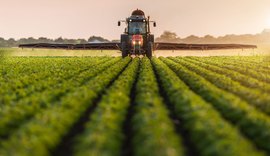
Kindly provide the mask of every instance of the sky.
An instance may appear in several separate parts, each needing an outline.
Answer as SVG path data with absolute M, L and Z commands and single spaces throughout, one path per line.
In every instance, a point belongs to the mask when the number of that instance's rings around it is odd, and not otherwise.
M 209 34 L 215 36 L 222 36 L 226 34 L 254 34 L 259 33 L 266 28 L 270 28 L 270 0 L 165 0 L 81 0 L 0 0 L 0 37 L 17 39 L 25 37 L 46 37 L 54 39 L 59 37 L 68 38 L 81 38 L 88 39 L 91 35 L 101 36 L 111 40 L 120 38 L 120 34 L 124 31 L 124 25 L 117 27 L 117 21 L 122 20 L 128 17 L 134 9 L 141 9 L 154 20 L 157 22 L 157 27 L 151 30 L 156 36 L 160 36 L 164 30 L 168 30 L 174 32 L 182 38 L 191 35 L 203 36 Z

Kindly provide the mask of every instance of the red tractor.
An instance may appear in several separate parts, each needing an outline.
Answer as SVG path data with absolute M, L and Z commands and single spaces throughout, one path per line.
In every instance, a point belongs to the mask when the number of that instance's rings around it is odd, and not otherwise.
M 133 11 L 131 16 L 124 21 L 119 21 L 117 26 L 121 26 L 121 22 L 125 22 L 127 26 L 125 30 L 124 34 L 121 35 L 121 47 L 122 57 L 125 57 L 129 55 L 145 55 L 148 57 L 152 57 L 152 55 L 154 47 L 154 37 L 155 36 L 150 33 L 150 23 L 153 23 L 153 26 L 156 27 L 156 23 L 154 21 L 150 21 L 149 15 L 146 19 L 144 12 L 141 10 L 136 9 L 138 10 Z

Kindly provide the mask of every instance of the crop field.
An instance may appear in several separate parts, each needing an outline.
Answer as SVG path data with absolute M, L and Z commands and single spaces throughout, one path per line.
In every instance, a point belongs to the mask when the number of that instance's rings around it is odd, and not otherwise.
M 154 57 L 150 59 L 146 58 L 94 57 L 7 57 L 0 60 L 0 156 L 122 156 L 250 156 L 266 156 L 270 154 L 270 60 L 265 57 L 257 56 L 244 56 L 196 57 Z

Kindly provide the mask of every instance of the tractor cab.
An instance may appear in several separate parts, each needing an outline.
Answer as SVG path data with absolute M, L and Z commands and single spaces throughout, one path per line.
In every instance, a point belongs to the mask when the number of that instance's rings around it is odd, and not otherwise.
M 150 17 L 146 18 L 144 12 L 140 10 L 136 9 L 138 10 L 133 11 L 130 17 L 128 18 L 124 21 L 119 21 L 117 26 L 121 26 L 121 22 L 125 22 L 127 27 L 125 28 L 125 32 L 121 36 L 121 46 L 122 56 L 125 57 L 129 55 L 146 55 L 151 58 L 152 54 L 154 41 L 154 36 L 150 34 L 150 22 L 154 22 L 154 28 L 156 25 L 154 21 L 150 21 Z
M 147 25 L 145 20 L 135 21 L 131 20 L 128 24 L 128 34 L 134 35 L 135 34 L 146 34 L 147 32 Z

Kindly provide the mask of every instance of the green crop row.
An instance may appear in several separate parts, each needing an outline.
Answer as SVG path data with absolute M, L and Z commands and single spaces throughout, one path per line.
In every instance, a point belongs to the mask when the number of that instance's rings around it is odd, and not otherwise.
M 1 84 L 0 92 L 1 96 L 0 98 L 0 102 L 6 104 L 14 102 L 30 95 L 31 94 L 45 90 L 49 87 L 58 85 L 59 83 L 75 76 L 86 70 L 90 70 L 92 66 L 100 65 L 109 59 L 100 58 L 102 59 L 92 60 L 90 59 L 88 63 L 85 62 L 85 65 L 79 64 L 74 62 L 70 63 L 67 62 L 57 61 L 56 60 L 57 64 L 52 66 L 48 66 L 44 69 L 44 65 L 36 67 L 39 72 L 35 72 L 35 70 L 32 70 L 32 74 L 26 75 L 28 76 L 20 77 L 18 79 L 18 76 L 9 78 L 7 81 L 3 81 L 2 80 L 3 84 Z M 60 67 L 64 65 L 60 65 L 63 64 L 67 67 Z M 76 70 L 79 66 L 80 70 Z
M 106 92 L 102 97 L 101 101 L 97 104 L 97 108 L 95 110 L 91 115 L 89 122 L 86 124 L 85 131 L 78 137 L 77 142 L 75 146 L 75 155 L 80 156 L 91 155 L 104 156 L 108 155 L 115 156 L 119 156 L 121 153 L 121 149 L 124 138 L 122 131 L 123 124 L 127 115 L 129 105 L 131 101 L 130 96 L 131 90 L 136 78 L 137 73 L 139 64 L 139 59 L 135 58 L 129 65 L 125 70 L 113 84 Z
M 242 66 L 247 67 L 253 69 L 257 71 L 259 68 L 259 71 L 264 71 L 268 70 L 268 74 L 269 73 L 270 65 L 269 67 L 270 63 L 268 60 L 267 62 L 267 58 L 262 56 L 256 57 L 252 56 L 248 57 L 238 56 L 229 56 L 225 57 L 207 57 L 204 59 L 208 60 L 212 60 L 225 63 L 225 64 L 229 64 L 238 66 Z
M 242 63 L 243 65 L 246 64 L 251 64 L 251 63 L 255 65 L 261 65 L 265 63 L 267 63 L 267 62 L 264 56 L 211 56 L 207 57 L 203 57 L 203 58 L 211 60 L 210 59 L 220 60 L 226 62 L 233 62 Z
M 244 67 L 248 69 L 254 70 L 258 72 L 262 72 L 266 74 L 270 74 L 269 70 L 270 68 L 267 68 L 264 63 L 264 62 L 259 63 L 261 64 L 248 63 L 244 63 L 240 61 L 240 60 L 236 62 L 237 61 L 233 61 L 229 60 L 227 61 L 219 61 L 222 62 L 226 65 L 231 66 L 233 66 Z
M 247 75 L 257 79 L 264 82 L 270 83 L 270 75 L 266 73 L 262 72 L 259 72 L 255 70 L 253 70 L 247 67 L 243 66 L 242 67 L 238 65 L 239 66 L 225 65 L 222 60 L 217 61 L 213 61 L 213 59 L 208 60 L 206 59 L 200 59 L 200 61 L 214 65 L 231 70 L 236 71 L 245 75 Z
M 135 155 L 140 156 L 148 156 L 152 155 L 157 156 L 176 156 L 185 155 L 183 146 L 180 141 L 179 137 L 176 133 L 174 129 L 174 125 L 169 117 L 169 112 L 164 104 L 162 99 L 159 94 L 159 90 L 156 78 L 149 59 L 147 58 L 143 58 L 141 63 L 138 81 L 136 85 L 135 94 L 135 98 L 134 115 L 132 118 L 132 147 Z
M 81 73 L 72 79 L 66 80 L 62 83 L 55 86 L 48 86 L 44 92 L 38 92 L 13 104 L 6 104 L 2 105 L 2 109 L 0 111 L 0 136 L 6 136 L 19 126 L 22 122 L 26 121 L 32 117 L 36 113 L 52 105 L 57 102 L 62 98 L 65 98 L 66 93 L 72 92 L 95 76 L 105 69 L 119 61 L 120 57 L 119 59 L 115 59 L 107 62 L 102 65 L 98 65 L 98 64 L 91 69 Z
M 191 71 L 181 65 L 176 63 L 171 60 L 162 58 L 161 60 L 165 62 L 183 81 L 185 81 L 191 89 L 210 103 L 227 119 L 240 128 L 241 131 L 249 138 L 259 147 L 266 150 L 270 153 L 270 146 L 269 142 L 270 138 L 270 118 L 247 103 L 236 96 L 230 93 L 218 88 L 214 85 L 202 77 L 198 75 L 191 70 Z
M 75 92 L 70 93 L 63 99 L 58 103 L 51 106 L 47 109 L 35 115 L 35 117 L 26 123 L 6 140 L 0 142 L 0 155 L 18 155 L 23 156 L 36 155 L 43 156 L 50 155 L 50 152 L 58 146 L 64 136 L 68 133 L 70 128 L 74 125 L 89 107 L 93 105 L 94 101 L 105 89 L 120 73 L 127 65 L 130 61 L 130 58 L 126 58 L 121 61 L 107 69 L 92 79 L 83 86 L 77 88 Z
M 182 58 L 183 60 L 188 61 L 191 63 L 195 64 L 206 69 L 213 71 L 217 73 L 225 75 L 229 77 L 233 80 L 240 82 L 243 85 L 247 87 L 256 89 L 261 90 L 261 91 L 270 93 L 270 84 L 263 82 L 251 77 L 234 71 L 224 68 L 223 68 L 209 64 L 205 63 L 202 62 L 194 59 L 186 58 Z M 215 62 L 215 60 L 211 61 L 214 62 Z
M 189 89 L 189 87 L 185 85 L 169 67 L 159 60 L 153 57 L 152 61 L 153 63 L 163 89 L 170 102 L 174 107 L 174 111 L 178 118 L 182 120 L 183 127 L 185 128 L 188 133 L 188 137 L 199 154 L 203 156 L 238 156 L 265 155 L 260 152 L 245 138 L 241 134 L 237 129 L 223 119 L 215 109 L 208 103 L 204 101 L 201 97 L 197 95 Z
M 247 101 L 252 105 L 264 112 L 268 114 L 270 114 L 270 95 L 257 89 L 253 89 L 246 87 L 226 76 L 221 74 L 215 73 L 207 69 L 206 69 L 194 64 L 192 64 L 180 58 L 169 58 L 172 60 L 184 66 L 200 75 L 215 85 L 220 88 L 228 91 L 238 96 Z
M 46 70 L 52 71 L 52 72 L 68 68 L 73 67 L 78 65 L 82 67 L 84 67 L 88 63 L 92 61 L 97 61 L 101 59 L 101 58 L 96 57 L 92 58 L 86 58 L 88 59 L 82 58 L 42 58 L 36 57 L 32 58 L 26 57 L 9 57 L 11 58 L 6 58 L 4 62 L 1 63 L 0 70 L 2 74 L 1 76 L 5 78 L 8 82 L 10 79 L 19 78 L 17 77 L 19 74 L 20 78 L 22 78 L 31 76 L 35 76 L 38 73 L 42 72 L 46 72 Z

